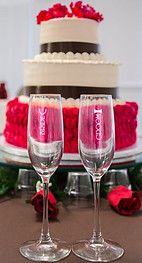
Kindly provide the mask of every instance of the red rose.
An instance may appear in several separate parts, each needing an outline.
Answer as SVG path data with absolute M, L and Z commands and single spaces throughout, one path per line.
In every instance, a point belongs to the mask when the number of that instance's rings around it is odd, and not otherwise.
M 70 5 L 71 10 L 73 15 L 80 18 L 81 17 L 96 20 L 94 21 L 101 22 L 103 19 L 103 15 L 96 11 L 93 7 L 88 4 L 83 4 L 82 1 L 78 1 L 74 3 L 72 2 Z
M 37 24 L 39 24 L 43 21 L 47 21 L 49 19 L 49 15 L 47 11 L 48 10 L 42 10 L 42 12 L 41 10 L 37 16 Z
M 126 215 L 128 216 L 133 214 L 140 209 L 141 205 L 141 199 L 140 194 L 136 191 L 132 191 L 127 188 L 127 187 L 120 185 L 109 192 L 107 197 L 108 201 L 112 208 L 120 214 L 122 215 Z
M 39 24 L 43 21 L 47 21 L 51 19 L 63 17 L 67 16 L 69 12 L 68 11 L 67 7 L 64 5 L 59 4 L 61 3 L 57 3 L 47 10 L 44 10 L 40 11 L 38 15 L 37 16 L 37 24 Z
M 64 5 L 62 5 L 58 3 L 54 5 L 52 6 L 54 7 L 50 8 L 53 18 L 65 17 L 68 11 L 67 7 Z
M 78 151 L 78 141 L 74 139 L 73 139 L 70 144 L 71 145 L 70 152 L 73 153 L 77 153 Z
M 55 219 L 57 217 L 58 211 L 57 206 L 56 208 L 56 203 L 57 203 L 55 198 L 52 192 L 50 191 L 49 190 L 48 197 L 48 218 L 51 219 Z M 43 194 L 44 196 L 43 190 L 41 190 L 35 194 L 32 198 L 31 202 L 34 207 L 35 211 L 38 213 L 42 214 L 43 212 Z

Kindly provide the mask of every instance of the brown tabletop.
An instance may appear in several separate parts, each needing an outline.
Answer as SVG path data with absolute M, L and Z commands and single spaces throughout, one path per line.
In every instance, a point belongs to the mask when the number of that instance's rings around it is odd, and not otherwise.
M 25 241 L 38 238 L 39 236 L 42 221 L 38 220 L 33 207 L 20 198 L 15 198 L 8 201 L 0 203 L 0 263 L 19 263 L 30 262 L 21 256 L 19 252 L 19 246 Z M 102 232 L 104 237 L 119 242 L 125 250 L 125 255 L 117 262 L 142 263 L 142 210 L 137 215 L 129 217 L 119 215 L 112 210 L 108 205 L 106 201 L 102 200 L 101 203 L 101 212 Z M 59 203 L 59 211 L 58 220 L 50 223 L 50 232 L 53 237 L 57 237 L 68 242 L 74 242 L 75 240 L 88 238 L 92 235 L 93 212 L 93 208 L 79 208 L 78 206 L 66 207 Z M 73 263 L 77 263 L 86 262 L 78 258 L 71 253 L 68 258 L 65 259 L 60 262 Z

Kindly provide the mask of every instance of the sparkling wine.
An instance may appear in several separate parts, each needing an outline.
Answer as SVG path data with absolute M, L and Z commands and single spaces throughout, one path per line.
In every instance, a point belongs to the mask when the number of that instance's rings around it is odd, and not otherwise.
M 59 165 L 62 156 L 63 150 L 63 142 L 61 141 L 55 141 L 51 143 L 42 143 L 38 142 L 34 139 L 33 138 L 29 138 L 29 148 L 28 146 L 29 154 L 30 158 L 33 166 L 40 176 L 47 177 L 51 176 L 55 171 Z

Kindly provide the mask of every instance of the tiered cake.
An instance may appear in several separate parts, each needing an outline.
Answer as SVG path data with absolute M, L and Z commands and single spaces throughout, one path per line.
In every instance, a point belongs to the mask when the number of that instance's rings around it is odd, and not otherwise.
M 114 63 L 109 62 L 103 55 L 99 53 L 99 48 L 97 32 L 98 23 L 103 19 L 102 15 L 94 10 L 94 8 L 79 1 L 70 5 L 70 9 L 63 5 L 57 4 L 47 10 L 41 11 L 37 17 L 37 21 L 40 26 L 40 40 L 41 54 L 37 55 L 34 59 L 24 61 L 24 75 L 25 91 L 26 95 L 33 93 L 60 93 L 65 98 L 73 98 L 67 100 L 63 99 L 64 136 L 64 151 L 67 153 L 74 153 L 78 152 L 78 123 L 79 101 L 74 98 L 79 98 L 80 94 L 98 93 L 103 94 L 111 94 L 116 98 L 117 89 L 118 65 Z M 115 132 L 116 134 L 116 150 L 122 149 L 132 145 L 136 142 L 136 132 L 138 107 L 136 103 L 130 102 L 122 102 L 114 99 Z M 27 129 L 28 107 L 28 99 L 16 98 L 10 101 L 7 106 L 6 125 L 4 132 L 5 139 L 10 144 L 26 148 L 27 146 Z
M 111 94 L 116 98 L 118 78 L 118 64 L 109 61 L 101 54 L 99 54 L 99 46 L 97 30 L 99 22 L 103 20 L 103 16 L 92 7 L 88 5 L 84 5 L 81 1 L 75 3 L 71 3 L 69 8 L 61 4 L 57 4 L 47 10 L 42 11 L 38 14 L 37 19 L 38 24 L 40 24 L 40 46 L 41 54 L 37 55 L 33 60 L 24 60 L 24 76 L 25 94 L 28 95 L 31 93 L 60 93 L 65 98 L 79 98 L 80 94 L 86 93 L 84 94 L 100 93 Z

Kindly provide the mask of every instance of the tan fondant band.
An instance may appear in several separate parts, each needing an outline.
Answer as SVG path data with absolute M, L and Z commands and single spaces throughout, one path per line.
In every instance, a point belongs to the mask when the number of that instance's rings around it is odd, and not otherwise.
M 114 64 L 104 64 L 82 63 L 77 63 L 69 62 L 71 63 L 66 62 L 62 63 L 58 62 L 54 63 L 50 61 L 48 62 L 28 62 L 24 61 L 24 85 L 27 86 L 68 86 L 103 87 L 107 87 L 112 88 L 117 86 L 118 78 L 117 80 L 118 72 L 118 66 Z
M 47 21 L 41 23 L 40 34 L 40 44 L 50 43 L 55 42 L 71 42 L 69 41 L 76 42 L 80 42 L 93 43 L 98 44 L 97 29 L 97 25 L 99 24 L 95 21 L 90 19 L 79 18 L 81 19 L 75 18 L 57 18 L 59 19 L 54 19 Z

